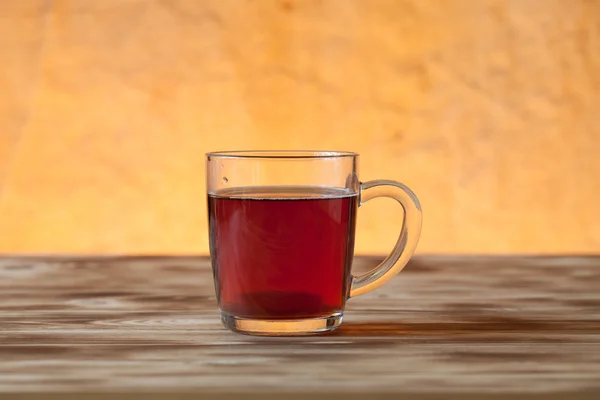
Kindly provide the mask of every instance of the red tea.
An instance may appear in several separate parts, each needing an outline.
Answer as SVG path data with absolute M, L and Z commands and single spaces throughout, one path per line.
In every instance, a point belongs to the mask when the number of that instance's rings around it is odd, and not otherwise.
M 216 290 L 222 312 L 242 318 L 261 319 L 297 319 L 329 316 L 342 311 L 349 291 L 358 195 L 349 194 L 347 190 L 317 187 L 270 187 L 266 188 L 241 188 L 209 195 L 208 201 L 211 251 Z

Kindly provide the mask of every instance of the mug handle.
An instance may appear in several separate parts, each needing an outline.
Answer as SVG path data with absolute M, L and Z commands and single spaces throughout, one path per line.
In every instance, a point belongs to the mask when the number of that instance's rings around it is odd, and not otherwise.
M 422 215 L 421 206 L 417 197 L 408 187 L 401 183 L 389 180 L 375 180 L 360 184 L 360 190 L 359 207 L 375 197 L 387 197 L 398 201 L 404 210 L 403 224 L 399 237 L 392 251 L 382 263 L 364 275 L 356 276 L 352 275 L 350 294 L 350 298 L 372 291 L 390 280 L 405 267 L 415 250 L 419 239 L 422 223 Z

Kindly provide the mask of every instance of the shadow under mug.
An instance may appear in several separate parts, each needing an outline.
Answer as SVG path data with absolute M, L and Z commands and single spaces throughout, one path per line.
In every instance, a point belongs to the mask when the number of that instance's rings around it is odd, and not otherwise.
M 311 334 L 333 330 L 341 323 L 347 299 L 370 291 L 382 285 L 403 269 L 417 246 L 422 220 L 420 204 L 413 192 L 401 183 L 387 180 L 378 180 L 362 183 L 358 179 L 358 154 L 349 152 L 311 151 L 231 151 L 207 153 L 207 184 L 211 259 L 217 296 L 223 325 L 236 332 L 259 335 L 294 335 Z M 404 209 L 404 220 L 399 237 L 391 253 L 379 266 L 361 276 L 351 275 L 357 208 L 376 196 L 396 199 Z

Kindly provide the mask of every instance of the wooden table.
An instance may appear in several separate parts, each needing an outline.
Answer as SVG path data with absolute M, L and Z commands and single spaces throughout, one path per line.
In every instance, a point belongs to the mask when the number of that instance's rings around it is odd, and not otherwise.
M 86 398 L 116 398 L 111 393 L 127 393 L 126 398 L 155 399 L 176 399 L 199 398 L 198 393 L 220 394 L 216 398 L 237 398 L 236 393 L 250 393 L 252 398 L 282 398 L 282 392 L 300 398 L 310 392 L 325 394 L 331 398 L 364 398 L 366 392 L 379 393 L 369 398 L 436 398 L 477 399 L 482 397 L 543 398 L 600 398 L 600 257 L 418 257 L 396 278 L 378 291 L 350 300 L 342 328 L 322 336 L 291 338 L 246 337 L 223 330 L 218 318 L 209 260 L 197 257 L 95 257 L 91 258 L 47 257 L 42 258 L 0 257 L 0 392 L 27 393 L 13 398 Z M 355 261 L 355 271 L 365 271 L 380 260 L 362 257 Z M 68 396 L 47 393 L 75 393 Z

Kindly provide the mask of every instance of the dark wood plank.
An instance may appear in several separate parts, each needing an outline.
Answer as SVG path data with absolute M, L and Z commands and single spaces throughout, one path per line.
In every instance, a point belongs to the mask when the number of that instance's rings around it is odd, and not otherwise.
M 0 258 L 0 392 L 122 391 L 147 392 L 246 392 L 267 393 L 316 391 L 329 393 L 350 392 L 476 394 L 520 393 L 525 394 L 592 392 L 600 390 L 600 257 L 438 257 L 418 257 L 394 280 L 375 292 L 350 300 L 343 325 L 337 332 L 321 336 L 297 338 L 268 338 L 241 336 L 222 329 L 218 318 L 209 260 L 195 257 L 48 257 L 44 258 L 8 257 Z M 355 269 L 363 271 L 376 264 L 379 259 L 364 257 L 357 259 Z

